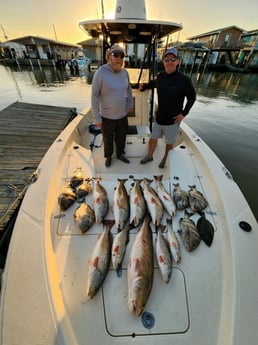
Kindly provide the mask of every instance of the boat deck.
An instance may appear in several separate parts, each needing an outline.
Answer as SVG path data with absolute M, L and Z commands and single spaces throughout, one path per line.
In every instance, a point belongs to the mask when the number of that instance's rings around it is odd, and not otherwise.
M 92 136 L 88 130 L 89 122 L 86 116 L 78 115 L 55 141 L 38 167 L 40 177 L 28 189 L 18 215 L 3 277 L 1 316 L 2 320 L 2 343 L 26 345 L 44 338 L 43 344 L 72 344 L 76 345 L 97 343 L 114 344 L 135 344 L 158 343 L 164 345 L 172 343 L 183 345 L 192 343 L 216 345 L 221 344 L 240 345 L 255 328 L 257 308 L 253 287 L 257 285 L 257 224 L 245 200 L 230 174 L 201 139 L 183 123 L 180 143 L 170 154 L 165 169 L 157 168 L 164 149 L 164 142 L 160 142 L 152 162 L 145 165 L 139 164 L 144 150 L 137 143 L 138 150 L 125 150 L 131 164 L 124 164 L 114 157 L 109 168 L 105 167 L 100 133 L 96 138 L 95 147 L 90 151 Z M 88 278 L 88 269 L 94 247 L 103 230 L 103 224 L 94 224 L 82 235 L 74 219 L 75 210 L 80 204 L 79 199 L 65 211 L 61 211 L 57 200 L 62 188 L 68 181 L 79 166 L 85 178 L 101 176 L 101 182 L 107 191 L 110 207 L 105 220 L 114 220 L 113 205 L 114 191 L 118 178 L 127 178 L 125 186 L 129 194 L 134 178 L 147 177 L 151 178 L 155 175 L 164 175 L 163 182 L 166 189 L 172 194 L 173 183 L 178 182 L 184 191 L 194 184 L 205 196 L 209 204 L 205 210 L 206 218 L 212 223 L 215 232 L 213 244 L 210 248 L 202 241 L 191 254 L 186 250 L 178 233 L 180 219 L 185 211 L 178 211 L 173 220 L 173 228 L 180 242 L 182 261 L 178 263 L 173 262 L 172 276 L 168 284 L 163 283 L 156 259 L 154 259 L 154 275 L 152 291 L 141 317 L 136 317 L 128 308 L 127 268 L 130 253 L 138 229 L 131 229 L 120 276 L 117 274 L 110 263 L 107 276 L 99 291 L 92 300 L 85 301 Z M 240 225 L 243 221 L 249 223 L 253 231 L 242 231 Z M 86 204 L 93 205 L 93 193 L 89 193 L 85 199 Z M 151 222 L 154 250 L 156 238 L 154 226 Z M 161 223 L 165 226 L 168 215 L 165 211 Z M 151 325 L 145 323 L 144 314 L 153 321 Z M 200 332 L 208 319 L 207 331 Z M 191 217 L 196 222 L 200 216 L 196 214 Z M 116 229 L 111 229 L 114 239 L 116 235 Z M 247 286 L 246 282 L 251 279 L 252 283 Z M 249 255 L 238 255 L 248 251 Z M 255 333 L 251 339 L 258 339 Z M 12 326 L 16 324 L 15 333 Z

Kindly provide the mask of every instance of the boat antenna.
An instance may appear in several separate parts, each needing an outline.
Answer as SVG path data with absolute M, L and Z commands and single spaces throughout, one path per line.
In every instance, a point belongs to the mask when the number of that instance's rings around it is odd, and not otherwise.
M 102 19 L 104 19 L 104 5 L 103 0 L 101 0 L 101 9 L 102 15 Z
M 57 36 L 55 26 L 53 23 L 53 28 L 55 36 L 55 40 L 57 41 Z
M 8 41 L 8 36 L 7 36 L 3 26 L 1 24 L 1 29 L 4 37 L 6 41 L 7 39 Z

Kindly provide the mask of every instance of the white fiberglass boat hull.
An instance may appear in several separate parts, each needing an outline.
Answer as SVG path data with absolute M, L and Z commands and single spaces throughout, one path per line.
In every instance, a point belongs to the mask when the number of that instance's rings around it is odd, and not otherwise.
M 135 146 L 135 157 L 130 157 L 130 164 L 124 164 L 114 157 L 110 168 L 105 168 L 101 143 L 101 135 L 97 135 L 93 151 L 89 146 L 92 136 L 88 130 L 88 116 L 78 115 L 57 138 L 38 167 L 38 180 L 30 185 L 23 201 L 15 226 L 3 277 L 1 296 L 1 345 L 54 344 L 87 344 L 164 344 L 255 345 L 258 338 L 258 267 L 257 263 L 258 231 L 257 223 L 244 197 L 228 171 L 209 148 L 186 124 L 182 123 L 179 144 L 171 153 L 165 169 L 159 169 L 158 165 L 163 149 L 163 143 L 159 143 L 154 161 L 142 166 Z M 107 191 L 110 204 L 107 219 L 114 219 L 112 205 L 114 188 L 117 184 L 117 178 L 127 178 L 126 187 L 128 193 L 134 179 L 163 174 L 163 185 L 172 193 L 174 183 L 179 182 L 181 187 L 187 190 L 189 185 L 195 185 L 207 198 L 209 205 L 205 212 L 215 229 L 214 240 L 210 248 L 203 242 L 191 253 L 186 251 L 181 240 L 182 262 L 178 264 L 173 263 L 172 277 L 168 285 L 163 282 L 155 260 L 153 287 L 145 309 L 152 322 L 146 325 L 141 318 L 130 313 L 127 304 L 127 265 L 130 251 L 137 229 L 131 230 L 120 278 L 111 266 L 103 285 L 95 297 L 83 304 L 86 292 L 88 267 L 94 245 L 104 226 L 95 224 L 83 236 L 72 218 L 78 202 L 62 213 L 57 202 L 61 189 L 77 167 L 81 167 L 85 177 L 102 177 L 101 182 Z M 179 211 L 173 222 L 174 231 L 178 230 L 183 211 Z M 244 231 L 239 227 L 240 222 L 247 222 L 252 228 L 251 232 Z M 92 193 L 86 197 L 87 204 L 92 204 Z M 168 216 L 165 212 L 163 219 L 164 225 Z M 191 218 L 196 222 L 199 215 L 195 215 Z M 154 241 L 155 231 L 151 223 Z

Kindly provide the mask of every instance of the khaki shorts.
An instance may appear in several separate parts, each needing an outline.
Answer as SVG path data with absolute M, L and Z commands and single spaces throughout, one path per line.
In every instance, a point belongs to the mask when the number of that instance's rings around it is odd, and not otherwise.
M 151 136 L 151 138 L 155 139 L 162 138 L 164 135 L 166 144 L 170 145 L 175 143 L 178 135 L 179 129 L 179 124 L 165 125 L 160 125 L 155 122 L 153 125 Z

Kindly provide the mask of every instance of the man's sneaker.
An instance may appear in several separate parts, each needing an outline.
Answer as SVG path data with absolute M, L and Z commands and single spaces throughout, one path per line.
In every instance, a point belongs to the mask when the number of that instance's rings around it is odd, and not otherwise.
M 166 161 L 165 159 L 162 159 L 159 165 L 159 168 L 164 168 Z
M 143 158 L 140 162 L 141 164 L 145 164 L 149 162 L 153 161 L 153 157 L 151 157 L 147 156 Z
M 111 157 L 107 157 L 105 162 L 105 166 L 108 167 L 111 165 Z
M 130 162 L 127 158 L 122 155 L 120 156 L 118 156 L 117 159 L 122 161 L 123 162 L 129 164 L 127 163 L 131 163 Z

